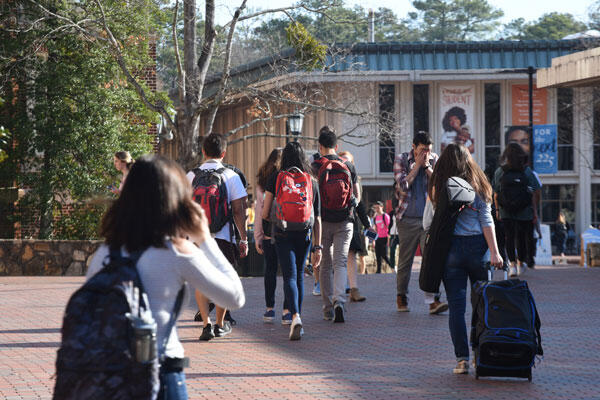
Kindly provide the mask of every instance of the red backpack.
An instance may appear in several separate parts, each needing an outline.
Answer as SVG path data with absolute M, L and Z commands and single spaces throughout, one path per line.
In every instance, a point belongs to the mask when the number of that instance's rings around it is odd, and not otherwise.
M 353 183 L 352 182 L 351 173 L 347 165 L 342 160 L 331 160 L 325 157 L 323 157 L 316 161 L 320 166 L 318 172 L 319 185 L 321 200 L 321 205 L 324 214 L 330 222 L 340 222 L 346 220 L 350 215 L 352 211 Z
M 284 231 L 303 231 L 312 227 L 314 223 L 312 178 L 308 173 L 302 172 L 298 167 L 293 167 L 285 171 L 280 171 L 277 177 L 274 203 L 275 221 L 278 228 Z
M 209 225 L 209 229 L 211 233 L 217 233 L 231 220 L 231 209 L 228 200 L 228 194 L 224 174 L 225 168 L 213 169 L 203 169 L 197 168 L 193 170 L 195 176 L 192 182 L 193 192 L 193 199 L 202 206 L 208 219 Z

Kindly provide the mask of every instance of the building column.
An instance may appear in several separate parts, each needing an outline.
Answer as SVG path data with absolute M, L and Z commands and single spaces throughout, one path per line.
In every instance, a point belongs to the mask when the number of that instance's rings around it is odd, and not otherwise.
M 575 157 L 579 179 L 576 207 L 577 222 L 577 231 L 581 233 L 587 229 L 591 223 L 591 179 L 593 163 L 593 123 L 594 119 L 593 110 L 593 97 L 591 88 L 575 88 L 574 93 L 574 132 L 576 133 L 575 140 Z

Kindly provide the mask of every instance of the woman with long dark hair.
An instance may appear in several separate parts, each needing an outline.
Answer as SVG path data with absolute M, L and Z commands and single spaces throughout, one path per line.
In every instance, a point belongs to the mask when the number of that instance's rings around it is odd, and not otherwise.
M 282 271 L 284 282 L 284 293 L 292 318 L 289 336 L 290 340 L 300 340 L 303 333 L 302 322 L 300 318 L 303 298 L 303 279 L 304 265 L 310 251 L 311 237 L 314 237 L 314 253 L 312 263 L 316 269 L 320 264 L 322 248 L 321 242 L 320 201 L 317 182 L 310 175 L 311 168 L 307 163 L 304 151 L 298 142 L 290 142 L 283 148 L 280 171 L 273 172 L 266 183 L 264 202 L 262 214 L 264 231 L 268 233 L 272 230 L 275 241 L 275 248 Z M 287 209 L 302 213 L 301 222 L 294 221 L 295 228 L 281 217 L 288 213 Z M 311 216 L 305 220 L 303 211 L 307 211 Z M 281 201 L 286 197 L 293 200 Z M 276 203 L 272 211 L 272 207 L 274 200 Z
M 264 204 L 265 190 L 269 177 L 280 169 L 282 149 L 277 148 L 272 150 L 267 159 L 260 167 L 257 176 L 257 183 L 255 192 L 256 196 L 256 215 L 254 227 L 254 235 L 256 251 L 260 254 L 264 254 L 266 267 L 264 277 L 264 283 L 266 310 L 263 316 L 263 322 L 272 323 L 275 318 L 274 306 L 275 304 L 275 293 L 277 281 L 277 275 L 278 261 L 272 237 L 272 231 L 264 232 L 262 222 L 262 212 Z M 282 318 L 282 325 L 290 325 L 292 321 L 292 315 L 289 311 L 287 303 L 284 298 Z
M 502 258 L 498 251 L 491 211 L 492 189 L 484 173 L 471 156 L 465 145 L 450 143 L 445 149 L 436 164 L 429 184 L 428 195 L 434 208 L 441 206 L 442 202 L 447 201 L 447 182 L 450 177 L 460 177 L 472 186 L 476 194 L 473 204 L 460 212 L 454 230 L 450 250 L 447 257 L 442 279 L 447 295 L 449 307 L 449 327 L 457 361 L 457 365 L 452 372 L 459 374 L 468 373 L 469 348 L 465 320 L 467 279 L 472 283 L 487 279 L 487 273 L 484 267 L 486 261 L 484 258 L 489 248 L 490 254 L 490 263 L 497 268 L 502 267 Z
M 167 333 L 168 324 L 180 288 L 187 282 L 194 288 L 200 290 L 218 304 L 229 309 L 235 309 L 243 306 L 245 298 L 240 279 L 211 236 L 203 209 L 193 201 L 191 188 L 182 169 L 174 162 L 158 156 L 146 156 L 137 161 L 130 171 L 120 196 L 108 210 L 102 221 L 101 234 L 105 239 L 105 243 L 97 251 L 93 257 L 86 278 L 90 278 L 103 268 L 103 263 L 111 248 L 119 249 L 124 256 L 137 252 L 143 252 L 137 263 L 137 268 L 148 298 L 153 317 L 157 324 L 157 343 L 163 343 L 167 334 L 165 350 L 159 347 L 165 357 L 160 369 L 161 391 L 158 398 L 173 400 L 187 399 L 184 374 L 182 370 L 184 351 L 175 327 Z
M 537 219 L 537 206 L 533 200 L 533 193 L 540 189 L 540 185 L 528 165 L 528 155 L 518 143 L 508 143 L 500 161 L 501 165 L 495 172 L 493 181 L 495 206 L 497 211 L 497 219 L 503 222 L 504 228 L 506 252 L 511 264 L 509 274 L 512 277 L 520 275 L 524 270 L 524 263 L 528 261 L 529 254 L 533 254 L 531 247 L 534 241 L 529 238 L 533 236 L 534 223 Z

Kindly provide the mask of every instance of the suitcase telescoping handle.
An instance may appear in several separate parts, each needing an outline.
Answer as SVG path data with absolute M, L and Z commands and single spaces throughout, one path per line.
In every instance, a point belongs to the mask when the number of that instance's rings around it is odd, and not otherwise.
M 492 281 L 493 279 L 493 270 L 494 268 L 492 267 L 490 262 L 487 262 L 485 265 L 488 275 L 488 281 Z M 503 270 L 504 280 L 507 280 L 508 278 L 508 267 L 505 265 L 503 265 L 502 270 Z

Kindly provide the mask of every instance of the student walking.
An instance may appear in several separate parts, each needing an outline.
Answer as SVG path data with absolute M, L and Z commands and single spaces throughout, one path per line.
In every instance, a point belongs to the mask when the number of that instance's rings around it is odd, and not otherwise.
M 319 188 L 322 200 L 322 223 L 323 261 L 320 270 L 320 283 L 323 302 L 324 319 L 339 323 L 345 322 L 345 311 L 344 307 L 346 299 L 345 292 L 347 280 L 347 265 L 348 253 L 353 230 L 353 209 L 360 199 L 357 183 L 357 177 L 355 169 L 352 163 L 343 161 L 337 154 L 337 138 L 335 132 L 325 125 L 320 131 L 319 138 L 319 153 L 321 157 L 313 162 L 312 166 L 319 183 Z
M 287 304 L 292 317 L 289 335 L 289 340 L 300 340 L 304 333 L 301 314 L 304 291 L 303 277 L 305 263 L 310 252 L 311 239 L 314 235 L 315 246 L 312 264 L 316 267 L 320 265 L 322 248 L 321 241 L 320 197 L 318 186 L 310 174 L 310 167 L 307 163 L 303 149 L 298 142 L 291 142 L 286 145 L 282 153 L 280 170 L 273 172 L 267 181 L 265 189 L 264 203 L 262 213 L 262 224 L 264 232 L 273 232 L 277 257 L 281 266 L 284 283 L 284 292 Z
M 135 161 L 132 157 L 128 151 L 117 151 L 114 155 L 113 163 L 115 167 L 122 175 L 120 184 L 118 189 L 113 186 L 110 187 L 112 193 L 117 194 L 117 196 L 121 192 L 127 177 L 128 173 Z
M 557 219 L 555 223 L 555 234 L 557 246 L 557 252 L 560 256 L 559 261 L 560 264 L 566 264 L 567 260 L 565 254 L 566 245 L 567 241 L 569 228 L 569 224 L 567 223 L 566 218 L 563 212 L 559 212 Z
M 244 185 L 239 175 L 233 170 L 225 166 L 222 161 L 226 154 L 227 142 L 223 135 L 216 133 L 212 133 L 203 140 L 202 149 L 204 163 L 188 173 L 187 177 L 193 188 L 194 199 L 204 208 L 209 220 L 209 227 L 220 249 L 231 264 L 235 266 L 238 256 L 246 257 L 248 253 L 248 244 L 246 226 L 247 193 Z M 217 337 L 224 337 L 232 332 L 231 322 L 225 320 L 227 310 L 217 305 L 216 310 L 216 323 L 213 328 L 209 315 L 209 298 L 200 291 L 196 291 L 196 298 L 203 323 L 203 328 L 199 340 L 207 341 Z M 240 235 L 240 242 L 236 245 L 235 230 L 236 227 Z
M 366 251 L 364 236 L 361 234 L 364 229 L 370 229 L 371 225 L 367 213 L 365 205 L 360 201 L 354 210 L 353 231 L 348 253 L 348 261 L 347 265 L 348 277 L 348 281 L 350 288 L 350 301 L 355 302 L 362 302 L 366 300 L 366 297 L 362 296 L 359 290 L 358 285 L 357 272 L 358 274 L 357 256 Z M 354 159 L 352 154 L 347 151 L 342 151 L 337 154 L 344 160 L 354 164 Z M 360 177 L 358 177 L 357 186 L 362 197 L 362 190 L 360 182 Z M 364 259 L 363 266 L 364 268 Z
M 533 200 L 533 193 L 540 189 L 538 181 L 527 164 L 528 155 L 524 152 L 520 145 L 515 143 L 509 143 L 506 148 L 501 158 L 501 166 L 495 171 L 493 185 L 495 193 L 494 197 L 497 213 L 497 219 L 502 221 L 504 225 L 506 251 L 511 264 L 509 274 L 512 278 L 524 272 L 524 265 L 532 256 L 532 241 L 527 235 L 533 235 L 533 226 L 537 218 L 537 205 Z
M 183 171 L 176 163 L 158 156 L 144 156 L 132 167 L 120 196 L 109 209 L 102 220 L 101 234 L 106 241 L 94 254 L 86 275 L 86 281 L 93 280 L 103 270 L 106 262 L 116 251 L 122 257 L 137 259 L 136 267 L 143 289 L 140 295 L 150 307 L 151 317 L 156 323 L 156 338 L 157 356 L 160 361 L 158 399 L 187 400 L 184 371 L 184 348 L 179 340 L 175 322 L 177 318 L 175 307 L 180 289 L 188 284 L 204 293 L 221 306 L 234 309 L 244 306 L 245 298 L 240 279 L 211 236 L 205 214 L 201 207 L 192 201 L 192 193 Z M 59 368 L 54 399 L 96 399 L 139 398 L 139 388 L 146 384 L 128 368 L 115 371 L 115 362 L 126 362 L 126 352 L 105 356 L 95 349 L 90 356 L 82 359 L 68 359 L 81 365 L 64 373 Z M 101 331 L 100 336 L 120 334 L 107 329 Z M 112 361 L 103 372 L 102 360 L 108 358 Z M 157 392 L 142 398 L 156 399 Z M 67 351 L 67 347 L 60 349 L 59 358 Z M 78 346 L 75 354 L 84 354 Z M 118 348 L 120 342 L 114 341 L 114 348 Z M 105 309 L 104 319 L 109 310 Z
M 390 218 L 388 214 L 383 211 L 383 204 L 381 201 L 377 201 L 374 207 L 376 213 L 374 219 L 378 237 L 375 243 L 375 248 L 377 268 L 377 273 L 380 274 L 381 272 L 382 260 L 385 260 L 387 264 L 391 267 L 391 263 L 387 255 L 390 242 L 389 230 L 390 222 Z
M 446 147 L 437 163 L 429 185 L 429 198 L 436 211 L 448 203 L 447 186 L 448 179 L 452 177 L 460 177 L 472 186 L 476 194 L 475 199 L 471 206 L 463 208 L 460 212 L 454 228 L 453 236 L 443 272 L 443 281 L 449 304 L 449 328 L 457 362 L 453 372 L 457 374 L 468 374 L 469 350 L 465 319 L 467 287 L 467 278 L 472 284 L 479 280 L 486 280 L 485 257 L 488 248 L 490 252 L 490 264 L 497 268 L 502 268 L 503 262 L 497 247 L 491 209 L 492 189 L 484 173 L 471 156 L 469 151 L 464 145 L 452 143 Z M 425 221 L 425 226 L 430 225 L 431 221 Z
M 262 219 L 265 191 L 269 177 L 280 170 L 282 149 L 276 147 L 269 155 L 267 159 L 259 169 L 257 176 L 256 195 L 256 218 L 254 224 L 254 232 L 255 246 L 258 253 L 264 255 L 265 261 L 264 287 L 265 295 L 266 310 L 263 316 L 264 323 L 272 323 L 275 318 L 274 304 L 275 306 L 275 293 L 277 281 L 278 260 L 273 239 L 272 231 L 266 232 L 263 230 Z M 282 325 L 290 325 L 292 321 L 292 315 L 289 310 L 286 299 L 284 299 L 282 318 Z
M 432 152 L 432 140 L 429 134 L 425 132 L 418 132 L 413 139 L 412 151 L 397 155 L 394 164 L 394 176 L 398 186 L 399 204 L 396 216 L 399 253 L 397 272 L 397 311 L 402 312 L 408 312 L 408 289 L 414 256 L 418 246 L 423 250 L 425 242 L 425 231 L 423 227 L 423 216 L 426 200 L 429 181 L 438 158 L 437 154 Z M 429 305 L 429 314 L 437 314 L 447 309 L 447 304 L 440 302 L 439 293 L 434 296 L 426 296 L 426 301 Z

